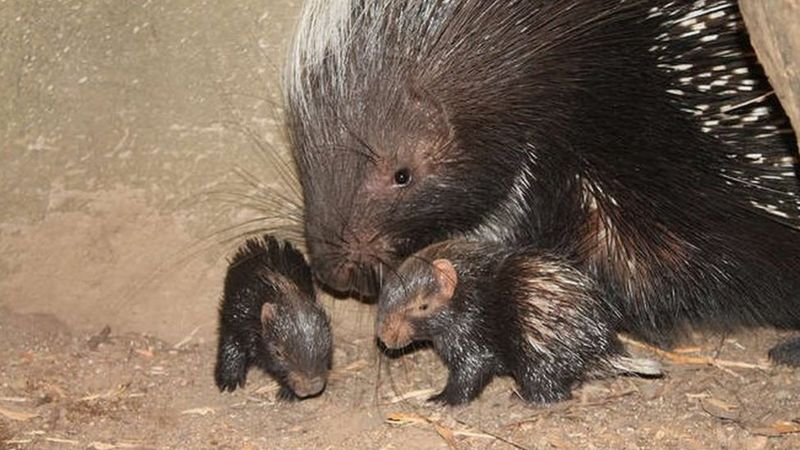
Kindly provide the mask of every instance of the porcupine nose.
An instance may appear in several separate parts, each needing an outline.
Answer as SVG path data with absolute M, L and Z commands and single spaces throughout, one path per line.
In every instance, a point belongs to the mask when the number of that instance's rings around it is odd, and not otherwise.
M 378 322 L 376 333 L 378 337 L 385 346 L 390 349 L 400 349 L 405 347 L 410 344 L 413 338 L 414 332 L 409 322 L 397 314 L 390 314 L 389 316 L 380 318 Z
M 379 284 L 374 261 L 378 261 L 374 247 L 356 242 L 351 244 L 343 244 L 339 246 L 334 246 L 324 243 L 310 246 L 312 269 L 316 277 L 322 284 L 335 291 L 346 294 L 356 294 L 366 297 L 376 297 Z
M 341 293 L 356 293 L 365 296 L 371 297 L 376 295 L 376 290 L 371 281 L 373 277 L 370 268 L 356 262 L 350 261 L 343 261 L 332 267 L 323 268 L 317 267 L 315 274 L 320 281 L 325 285 L 330 288 Z
M 290 377 L 293 391 L 298 397 L 302 398 L 314 396 L 322 392 L 326 384 L 325 378 L 321 376 L 317 376 L 312 378 L 308 378 L 303 376 Z

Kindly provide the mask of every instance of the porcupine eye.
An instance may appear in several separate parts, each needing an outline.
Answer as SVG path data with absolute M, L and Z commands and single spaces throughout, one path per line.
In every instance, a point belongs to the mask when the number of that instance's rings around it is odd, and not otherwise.
M 394 181 L 395 185 L 399 187 L 403 187 L 409 184 L 411 180 L 411 173 L 409 169 L 404 167 L 396 171 L 394 175 Z
M 426 303 L 419 305 L 418 309 L 421 311 L 426 311 L 428 308 L 428 304 Z

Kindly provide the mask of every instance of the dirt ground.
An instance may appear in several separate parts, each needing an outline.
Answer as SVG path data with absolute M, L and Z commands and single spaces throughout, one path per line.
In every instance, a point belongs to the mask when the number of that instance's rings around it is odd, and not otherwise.
M 430 351 L 421 351 L 393 361 L 378 356 L 372 338 L 368 307 L 353 304 L 329 305 L 334 311 L 336 339 L 335 365 L 328 388 L 321 397 L 295 403 L 275 402 L 276 384 L 262 373 L 251 372 L 246 387 L 231 394 L 220 394 L 213 385 L 212 370 L 215 352 L 213 340 L 199 341 L 191 334 L 176 342 L 167 342 L 156 336 L 105 329 L 102 315 L 93 317 L 97 324 L 92 331 L 71 329 L 51 314 L 19 314 L 6 310 L 0 311 L 0 361 L 0 449 L 260 449 L 264 448 L 397 449 L 413 448 L 624 449 L 800 449 L 800 371 L 768 366 L 762 359 L 766 347 L 777 339 L 775 333 L 764 332 L 723 337 L 713 335 L 678 354 L 675 363 L 666 358 L 667 377 L 660 379 L 619 378 L 593 381 L 576 390 L 573 400 L 546 407 L 527 406 L 514 397 L 510 380 L 496 380 L 476 403 L 458 409 L 427 405 L 424 399 L 443 386 L 445 372 Z M 705 357 L 715 358 L 716 364 L 696 364 Z
M 274 103 L 280 62 L 300 2 L 291 0 L 131 2 L 0 0 L 0 223 L 0 449 L 260 449 L 283 448 L 380 449 L 473 448 L 506 449 L 800 449 L 800 371 L 771 366 L 764 358 L 767 349 L 785 336 L 766 329 L 727 336 L 700 336 L 674 354 L 659 354 L 631 345 L 631 352 L 663 359 L 667 375 L 661 379 L 618 378 L 592 381 L 577 389 L 572 400 L 547 407 L 527 406 L 515 397 L 510 379 L 495 380 L 478 401 L 461 409 L 430 406 L 424 400 L 443 387 L 446 373 L 429 349 L 392 360 L 380 356 L 373 339 L 373 308 L 353 301 L 325 299 L 335 332 L 334 370 L 324 396 L 296 403 L 275 402 L 276 384 L 265 375 L 251 370 L 246 388 L 221 395 L 213 385 L 216 315 L 226 259 L 260 212 L 241 201 L 255 189 L 287 189 L 241 127 L 250 128 L 267 147 L 282 147 Z M 230 175 L 243 167 L 257 184 Z

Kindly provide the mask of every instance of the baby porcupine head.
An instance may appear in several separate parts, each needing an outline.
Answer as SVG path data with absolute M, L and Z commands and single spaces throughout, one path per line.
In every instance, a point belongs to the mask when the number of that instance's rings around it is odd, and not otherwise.
M 323 308 L 313 300 L 292 293 L 281 303 L 264 303 L 261 312 L 262 338 L 263 350 L 267 356 L 264 360 L 265 370 L 291 389 L 296 396 L 302 398 L 317 395 L 324 389 L 327 379 L 327 374 L 331 366 L 332 352 L 332 337 L 329 319 Z
M 419 258 L 411 258 L 402 264 L 397 273 L 390 277 L 383 286 L 379 299 L 376 333 L 378 337 L 388 348 L 395 349 L 403 348 L 415 340 L 430 340 L 438 329 L 437 319 L 449 306 L 458 283 L 457 273 L 451 261 L 446 259 L 439 259 L 429 262 Z

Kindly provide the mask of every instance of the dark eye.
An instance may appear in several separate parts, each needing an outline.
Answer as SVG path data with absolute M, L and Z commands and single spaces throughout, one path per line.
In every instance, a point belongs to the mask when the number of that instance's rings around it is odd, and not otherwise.
M 428 308 L 428 304 L 422 304 L 417 308 L 421 311 L 426 311 Z
M 400 186 L 405 186 L 410 183 L 411 179 L 411 171 L 407 168 L 401 168 L 395 172 L 394 177 L 394 181 L 395 185 Z

